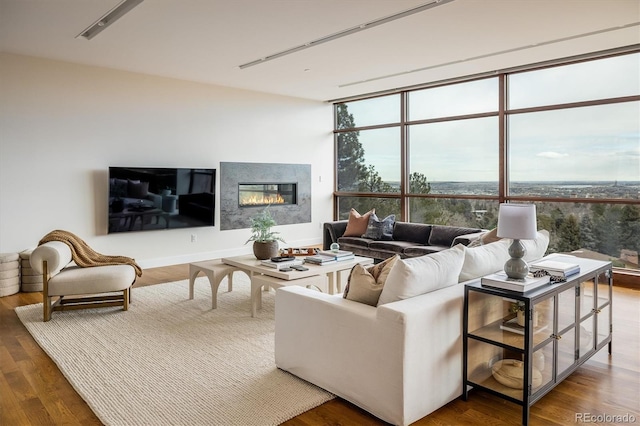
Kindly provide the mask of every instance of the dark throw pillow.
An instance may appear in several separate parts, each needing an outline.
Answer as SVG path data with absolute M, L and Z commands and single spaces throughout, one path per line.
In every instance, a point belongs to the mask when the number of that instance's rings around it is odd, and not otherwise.
M 128 183 L 128 198 L 136 198 L 141 199 L 146 198 L 148 193 L 148 189 L 149 183 L 147 182 L 140 182 L 136 183 L 136 182 L 130 180 Z
M 381 220 L 377 216 L 374 212 L 369 217 L 369 219 L 366 231 L 362 236 L 364 238 L 376 240 L 392 240 L 393 231 L 395 222 L 395 215 L 390 215 Z

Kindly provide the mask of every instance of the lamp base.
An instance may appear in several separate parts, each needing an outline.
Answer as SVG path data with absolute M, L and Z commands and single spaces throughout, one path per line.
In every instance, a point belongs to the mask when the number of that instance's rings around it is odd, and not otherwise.
M 519 239 L 514 239 L 508 250 L 509 254 L 512 257 L 504 264 L 504 271 L 509 278 L 518 279 L 523 279 L 529 274 L 529 266 L 523 258 L 526 252 L 525 247 Z

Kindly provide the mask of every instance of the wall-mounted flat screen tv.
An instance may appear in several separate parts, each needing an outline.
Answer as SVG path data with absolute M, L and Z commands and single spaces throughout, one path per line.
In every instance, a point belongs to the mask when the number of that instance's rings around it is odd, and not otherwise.
M 187 168 L 113 167 L 109 167 L 108 233 L 214 226 L 216 169 Z

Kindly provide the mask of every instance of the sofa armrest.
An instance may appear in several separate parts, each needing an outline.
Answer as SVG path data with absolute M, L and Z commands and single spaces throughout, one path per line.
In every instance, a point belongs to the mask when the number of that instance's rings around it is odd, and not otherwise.
M 329 250 L 331 243 L 337 243 L 339 238 L 343 235 L 346 230 L 348 220 L 343 220 L 339 221 L 325 222 L 323 226 L 323 250 Z
M 276 293 L 275 350 L 276 366 L 329 391 L 349 401 L 380 418 L 393 424 L 406 425 L 418 420 L 461 395 L 462 391 L 462 313 L 464 286 L 457 285 L 413 298 L 374 307 L 297 286 L 279 288 Z
M 162 196 L 158 194 L 148 192 L 146 198 L 152 202 L 155 208 L 162 208 Z
M 482 236 L 486 231 L 481 231 L 479 232 L 478 232 L 462 235 L 455 237 L 452 243 L 451 247 L 453 247 L 458 244 L 462 244 L 466 246 L 467 246 L 472 242 L 476 240 Z
M 53 276 L 58 273 L 71 262 L 72 258 L 71 250 L 66 243 L 58 241 L 50 241 L 39 246 L 32 251 L 30 258 L 31 267 L 38 273 L 43 274 L 43 262 L 47 261 L 47 268 L 49 276 Z

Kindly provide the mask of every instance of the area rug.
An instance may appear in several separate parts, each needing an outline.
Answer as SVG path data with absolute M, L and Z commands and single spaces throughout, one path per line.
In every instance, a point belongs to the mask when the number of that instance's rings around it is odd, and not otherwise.
M 276 425 L 332 399 L 333 395 L 288 373 L 276 368 L 274 358 L 274 293 L 264 295 L 261 310 L 256 318 L 250 318 L 250 280 L 236 273 L 233 292 L 226 291 L 226 281 L 220 286 L 217 309 L 211 310 L 211 292 L 207 279 L 202 277 L 196 280 L 194 300 L 188 300 L 188 281 L 182 281 L 132 289 L 132 303 L 128 311 L 112 308 L 54 312 L 51 322 L 42 323 L 42 303 L 15 308 L 20 319 L 38 343 L 58 366 L 64 375 L 105 425 Z

